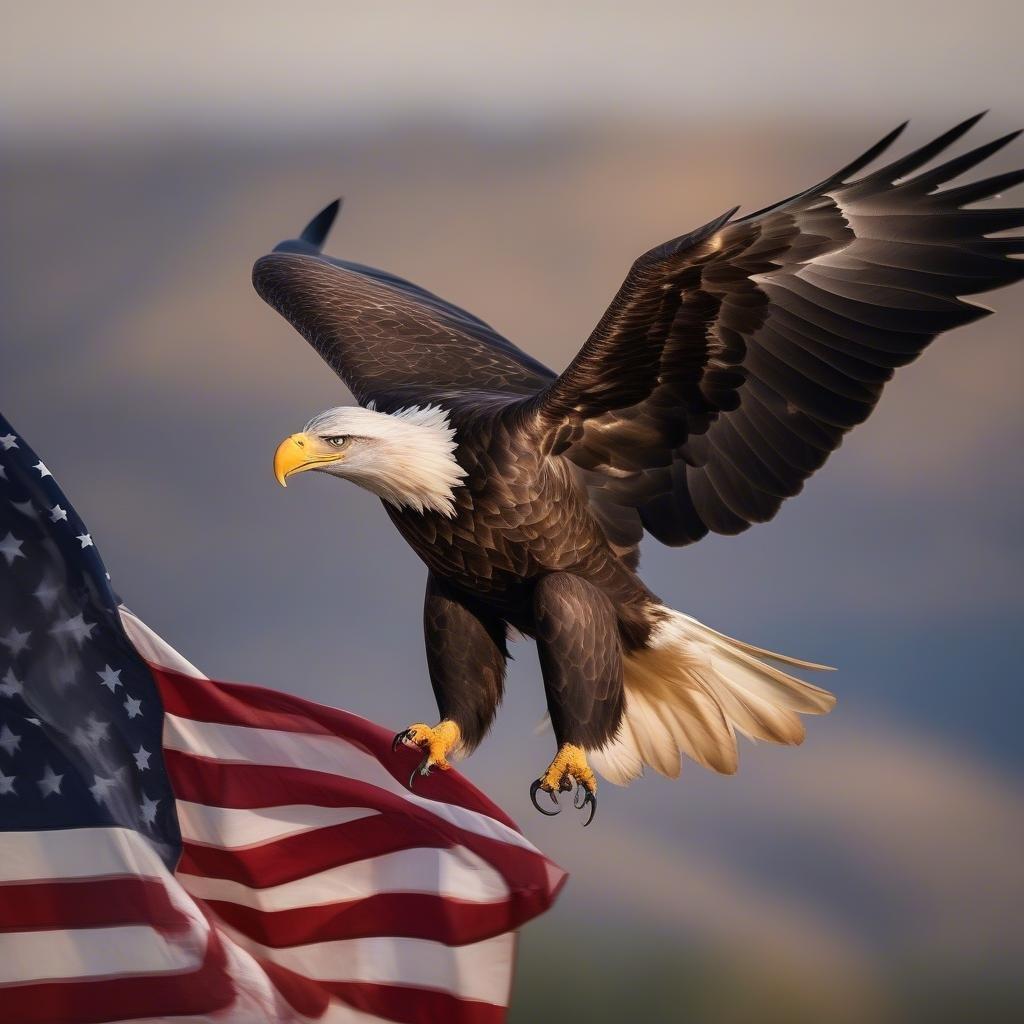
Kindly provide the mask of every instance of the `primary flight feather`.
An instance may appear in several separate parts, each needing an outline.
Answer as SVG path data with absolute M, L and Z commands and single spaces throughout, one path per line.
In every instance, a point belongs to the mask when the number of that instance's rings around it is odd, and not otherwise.
M 333 202 L 296 238 L 257 261 L 252 277 L 258 293 L 294 325 L 347 384 L 360 406 L 328 409 L 280 444 L 274 462 L 279 481 L 310 468 L 352 480 L 379 495 L 394 524 L 428 567 L 425 620 L 428 669 L 442 719 L 436 727 L 416 723 L 395 738 L 423 749 L 422 775 L 482 741 L 502 697 L 509 626 L 536 639 L 557 753 L 531 789 L 531 797 L 573 789 L 593 817 L 597 782 L 588 760 L 611 781 L 626 784 L 648 766 L 675 777 L 682 753 L 722 773 L 737 769 L 736 733 L 793 745 L 805 735 L 800 714 L 822 714 L 835 703 L 831 694 L 791 675 L 791 668 L 823 668 L 741 643 L 661 604 L 637 576 L 638 544 L 645 530 L 666 545 L 687 545 L 708 533 L 735 534 L 770 518 L 872 410 L 896 368 L 915 359 L 938 334 L 987 314 L 965 297 L 1024 278 L 1024 238 L 1005 232 L 1024 226 L 1024 210 L 973 205 L 1023 181 L 1022 170 L 955 187 L 942 187 L 1007 144 L 1017 132 L 922 171 L 979 120 L 975 117 L 884 167 L 863 173 L 901 133 L 903 125 L 838 173 L 778 204 L 737 220 L 734 210 L 639 257 L 588 340 L 563 373 L 557 376 L 473 315 L 392 274 L 321 254 L 339 205 Z

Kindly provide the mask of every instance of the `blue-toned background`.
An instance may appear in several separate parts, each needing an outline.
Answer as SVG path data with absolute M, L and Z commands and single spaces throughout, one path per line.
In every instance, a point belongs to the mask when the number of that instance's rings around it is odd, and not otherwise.
M 466 4 L 261 4 L 175 5 L 172 14 L 129 4 L 39 5 L 8 13 L 0 72 L 4 116 L 0 408 L 40 452 L 88 524 L 127 603 L 208 674 L 278 686 L 400 727 L 433 714 L 419 628 L 424 571 L 369 495 L 325 477 L 302 478 L 282 492 L 269 469 L 276 442 L 346 393 L 309 348 L 250 290 L 250 263 L 340 192 L 348 198 L 331 249 L 407 276 L 467 307 L 558 369 L 582 343 L 637 254 L 737 203 L 752 210 L 819 179 L 910 115 L 909 145 L 987 106 L 978 141 L 1024 124 L 1018 5 L 857 4 L 726 4 L 699 11 L 668 3 L 516 5 L 514 14 Z M 575 1012 L 591 1021 L 769 1022 L 999 1019 L 1024 1006 L 1018 967 L 1024 952 L 1024 785 L 1020 534 L 1024 288 L 984 298 L 998 315 L 943 338 L 889 387 L 879 410 L 772 524 L 676 552 L 648 544 L 641 567 L 666 602 L 745 640 L 836 665 L 839 706 L 798 751 L 744 745 L 739 776 L 724 780 L 688 764 L 678 782 L 649 778 L 624 791 L 604 786 L 598 823 L 584 834 L 573 814 L 543 821 L 528 806 L 527 787 L 551 757 L 550 738 L 532 734 L 544 704 L 533 647 L 517 644 L 505 707 L 491 738 L 466 767 L 573 876 L 554 912 L 525 930 L 513 1020 L 542 1022 Z M 1024 164 L 1024 142 L 992 161 L 991 174 Z

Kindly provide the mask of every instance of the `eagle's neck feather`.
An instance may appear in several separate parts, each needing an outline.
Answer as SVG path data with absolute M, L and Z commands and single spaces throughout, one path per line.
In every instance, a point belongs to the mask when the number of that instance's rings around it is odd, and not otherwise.
M 457 442 L 447 411 L 438 406 L 404 408 L 390 415 L 398 428 L 389 443 L 390 454 L 389 471 L 381 481 L 383 489 L 376 492 L 384 500 L 398 507 L 408 507 L 418 511 L 434 511 L 449 517 L 455 516 L 454 489 L 468 475 L 455 458 Z
M 333 413 L 344 413 L 344 422 L 338 430 L 359 438 L 361 451 L 353 451 L 352 456 L 339 464 L 336 473 L 358 484 L 397 508 L 406 508 L 421 512 L 436 512 L 450 518 L 455 515 L 454 490 L 467 475 L 454 455 L 458 443 L 447 411 L 438 405 L 408 407 L 389 414 L 377 411 L 371 402 L 365 409 L 332 410 L 316 419 L 321 420 Z

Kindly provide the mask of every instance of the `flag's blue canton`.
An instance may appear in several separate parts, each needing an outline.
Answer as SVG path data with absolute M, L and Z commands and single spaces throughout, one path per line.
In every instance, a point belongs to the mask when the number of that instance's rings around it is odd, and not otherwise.
M 171 788 L 163 766 L 161 743 L 163 713 L 155 681 L 124 633 L 117 610 L 118 600 L 91 536 L 39 457 L 0 415 L 0 829 L 39 830 L 119 824 L 149 835 L 170 867 L 178 859 L 180 841 Z

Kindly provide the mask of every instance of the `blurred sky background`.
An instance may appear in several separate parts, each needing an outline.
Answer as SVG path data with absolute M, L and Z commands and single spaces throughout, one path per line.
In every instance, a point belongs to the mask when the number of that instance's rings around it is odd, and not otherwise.
M 419 624 L 425 572 L 370 495 L 328 478 L 306 476 L 282 492 L 269 469 L 275 444 L 323 407 L 350 399 L 316 354 L 250 289 L 251 262 L 340 193 L 348 202 L 329 249 L 404 275 L 468 308 L 558 370 L 575 354 L 638 253 L 735 205 L 753 210 L 824 177 L 906 117 L 914 118 L 905 147 L 989 106 L 977 142 L 1024 124 L 1020 3 L 519 4 L 94 3 L 5 3 L 0 53 L 2 208 L 0 407 L 42 455 L 90 527 L 126 603 L 209 674 L 283 688 L 358 712 L 397 729 L 434 715 Z M 677 552 L 647 544 L 641 570 L 664 600 L 739 638 L 835 665 L 839 709 L 811 726 L 802 750 L 743 746 L 741 773 L 727 780 L 687 764 L 678 782 L 647 778 L 625 791 L 603 785 L 597 824 L 583 833 L 574 812 L 543 820 L 528 806 L 527 787 L 551 757 L 552 738 L 532 733 L 545 704 L 533 645 L 516 645 L 505 707 L 488 742 L 464 767 L 572 876 L 557 906 L 524 932 L 512 1020 L 738 1022 L 1003 1020 L 1024 1014 L 1024 784 L 1020 536 L 1024 288 L 985 297 L 998 315 L 944 337 L 889 387 L 877 412 L 773 523 Z M 1024 164 L 1024 141 L 989 163 L 990 174 Z

